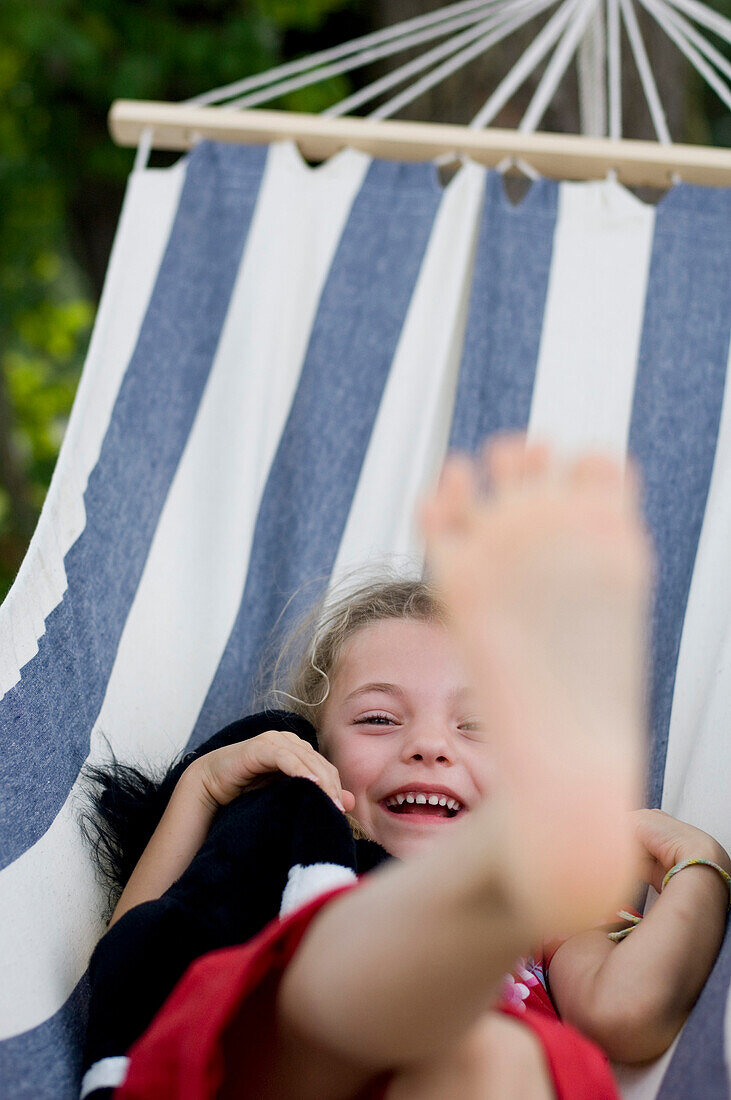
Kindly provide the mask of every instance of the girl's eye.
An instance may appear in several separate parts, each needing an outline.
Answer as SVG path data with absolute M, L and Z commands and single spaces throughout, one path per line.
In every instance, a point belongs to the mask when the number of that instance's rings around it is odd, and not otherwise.
M 355 720 L 355 724 L 370 724 L 381 725 L 387 723 L 395 724 L 393 719 L 389 716 L 384 714 L 375 714 L 373 715 L 368 715 Z
M 458 727 L 460 731 L 468 734 L 473 733 L 479 736 L 483 733 L 483 726 L 479 721 L 474 720 L 467 722 L 461 723 L 459 727 Z

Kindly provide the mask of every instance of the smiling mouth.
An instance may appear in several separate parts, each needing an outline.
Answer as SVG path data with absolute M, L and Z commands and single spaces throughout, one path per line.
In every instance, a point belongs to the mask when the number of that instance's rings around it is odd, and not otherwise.
M 405 823 L 411 822 L 415 824 L 427 823 L 432 824 L 440 824 L 453 820 L 467 812 L 463 805 L 458 808 L 451 808 L 447 806 L 403 802 L 401 805 L 387 804 L 383 801 L 379 803 L 383 810 L 391 816 L 403 819 Z

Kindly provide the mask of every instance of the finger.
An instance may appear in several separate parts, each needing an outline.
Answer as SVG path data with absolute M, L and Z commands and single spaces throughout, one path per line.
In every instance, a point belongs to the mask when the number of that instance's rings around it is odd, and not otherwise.
M 305 774 L 320 786 L 344 813 L 345 808 L 342 796 L 342 788 L 338 770 L 307 742 L 295 736 L 295 742 L 288 742 L 287 748 L 281 751 L 293 752 L 301 762 L 305 771 L 300 774 Z
M 276 754 L 276 770 L 290 777 L 307 778 L 318 786 L 336 802 L 332 789 L 328 789 L 321 770 L 314 767 L 312 761 L 304 758 L 297 752 L 291 749 L 280 747 Z
M 319 786 L 333 801 L 341 811 L 346 812 L 338 770 L 306 741 L 290 730 L 270 730 L 234 748 L 239 750 L 237 761 L 239 769 L 238 783 L 242 786 L 250 786 L 252 775 L 278 771 L 291 777 L 309 778 Z
M 253 784 L 260 785 L 262 778 L 280 772 L 286 775 L 306 775 L 322 785 L 322 777 L 318 774 L 312 775 L 311 761 L 303 760 L 301 745 L 313 752 L 307 743 L 297 738 L 293 742 L 278 731 L 268 731 L 249 740 L 220 748 L 203 757 L 201 764 L 206 788 L 218 805 L 226 805 Z
M 321 777 L 323 788 L 344 813 L 345 805 L 344 793 L 339 773 L 336 767 L 324 757 L 311 748 L 306 757 L 314 772 Z

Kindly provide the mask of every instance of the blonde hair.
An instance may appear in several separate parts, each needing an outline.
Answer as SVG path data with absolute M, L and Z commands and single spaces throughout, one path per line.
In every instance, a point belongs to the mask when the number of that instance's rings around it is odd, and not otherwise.
M 268 676 L 269 685 L 259 692 L 259 704 L 270 709 L 283 706 L 309 720 L 319 732 L 323 707 L 330 694 L 332 681 L 345 645 L 356 632 L 377 622 L 392 619 L 444 623 L 445 611 L 431 585 L 423 579 L 384 576 L 353 586 L 354 575 L 350 574 L 332 594 L 322 597 L 290 631 L 281 646 Z M 356 837 L 369 837 L 350 815 L 349 821 Z M 362 570 L 354 578 L 362 578 Z

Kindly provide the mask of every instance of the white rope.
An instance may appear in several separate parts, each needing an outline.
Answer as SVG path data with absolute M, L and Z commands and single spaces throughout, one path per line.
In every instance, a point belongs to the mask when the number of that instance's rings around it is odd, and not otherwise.
M 517 88 L 521 86 L 561 33 L 565 25 L 571 18 L 581 0 L 563 0 L 562 4 L 536 37 L 531 45 L 498 86 L 483 107 L 469 124 L 470 128 L 478 129 L 488 125 Z
M 577 64 L 580 116 L 580 126 L 582 134 L 594 136 L 605 136 L 607 124 L 606 95 L 606 46 L 603 16 L 603 4 L 600 0 L 595 6 L 585 32 L 579 44 L 577 56 Z
M 609 59 L 609 136 L 614 139 L 620 139 L 622 134 L 621 62 L 620 30 L 618 0 L 607 0 L 608 39 Z M 616 170 L 611 170 L 613 175 L 616 181 Z
M 731 44 L 731 21 L 722 16 L 705 5 L 697 3 L 696 0 L 670 0 L 671 4 L 690 15 L 696 22 L 706 26 Z
M 147 167 L 150 152 L 152 147 L 154 135 L 153 129 L 149 127 L 143 130 L 137 148 L 133 168 L 133 172 L 142 171 Z
M 557 0 L 527 0 L 522 11 L 473 45 L 460 52 L 455 58 L 446 62 L 412 86 L 371 113 L 369 117 L 380 119 L 389 117 L 424 92 L 485 51 L 546 8 L 552 5 Z M 518 6 L 515 2 L 513 9 Z
M 469 25 L 470 30 L 396 70 L 323 112 L 332 117 L 344 114 L 458 49 L 491 27 L 485 35 L 375 111 L 369 117 L 386 118 L 525 23 L 556 0 L 467 0 L 410 20 L 187 100 L 191 104 L 209 103 L 267 84 L 273 86 L 230 103 L 229 107 L 249 107 L 417 45 Z M 564 34 L 518 129 L 531 133 L 539 123 L 571 59 L 597 0 L 579 0 L 567 13 L 572 22 Z M 642 0 L 644 5 L 725 103 L 731 107 L 731 91 L 692 47 L 691 42 L 723 71 L 731 74 L 731 65 L 678 15 L 656 0 Z M 561 32 L 570 0 L 566 1 L 469 125 L 474 128 L 487 125 L 552 45 Z M 666 120 L 630 0 L 619 1 L 658 140 L 671 143 Z M 620 37 L 617 0 L 607 0 L 610 43 L 610 135 L 621 137 Z M 669 1 L 731 42 L 731 22 L 694 0 Z M 135 170 L 146 166 L 153 137 L 149 129 L 143 133 L 135 162 Z M 480 22 L 487 7 L 492 7 L 491 18 Z M 594 59 L 594 78 L 604 56 Z M 345 58 L 339 65 L 323 65 L 335 58 Z M 282 78 L 305 72 L 294 80 Z M 582 111 L 589 96 L 583 94 Z M 603 51 L 603 42 L 594 44 Z
M 434 29 L 431 38 L 450 32 L 458 17 L 467 12 L 478 12 L 477 19 L 482 10 L 492 3 L 501 3 L 501 0 L 467 0 L 364 36 L 341 45 L 280 66 L 186 100 L 188 104 L 202 105 L 211 103 L 282 80 L 286 77 L 351 54 L 359 54 L 371 46 L 395 40 L 418 28 L 445 24 L 439 29 Z M 731 42 L 731 21 L 695 0 L 670 0 L 671 4 L 687 13 L 697 22 L 705 25 L 727 41 Z M 607 0 L 610 14 L 615 8 L 615 0 Z M 393 52 L 409 47 L 402 44 L 393 46 Z M 273 98 L 277 93 L 273 90 L 267 98 Z M 357 67 L 358 61 L 354 59 L 351 67 Z M 326 78 L 322 75 L 316 79 Z
M 381 78 L 357 92 L 323 111 L 323 116 L 336 117 L 349 113 L 393 86 L 412 76 L 461 48 L 489 30 L 505 18 L 502 10 L 508 5 L 512 10 L 522 6 L 521 0 L 501 0 L 500 4 L 495 6 L 500 9 L 488 19 L 484 20 L 467 32 L 442 44 Z
M 206 105 L 244 93 L 254 89 L 351 54 L 358 54 L 369 47 L 395 39 L 421 27 L 449 20 L 470 10 L 485 8 L 492 0 L 463 0 L 465 1 L 409 20 L 336 46 L 243 79 L 184 101 L 188 105 Z
M 280 82 L 259 92 L 255 92 L 234 100 L 226 106 L 240 109 L 254 107 L 261 103 L 340 74 L 364 66 L 387 56 L 419 45 L 436 37 L 440 37 L 454 29 L 469 23 L 473 24 L 484 17 L 484 12 L 478 12 L 457 19 L 450 23 L 420 31 L 401 39 L 395 44 L 390 43 L 360 52 L 355 56 L 327 66 L 321 67 L 303 75 Z M 510 5 L 511 0 L 483 0 L 483 7 L 499 9 Z M 480 31 L 473 32 L 472 37 Z
M 322 112 L 332 118 L 346 113 L 447 56 L 445 62 L 370 114 L 371 118 L 387 118 L 552 5 L 557 0 L 467 0 L 412 19 L 184 101 L 191 105 L 210 104 L 247 91 L 227 107 L 253 106 L 292 91 L 465 28 L 469 29 Z M 532 133 L 540 122 L 584 34 L 579 65 L 582 96 L 582 126 L 586 132 L 588 110 L 594 109 L 590 127 L 605 132 L 604 90 L 595 85 L 606 61 L 602 25 L 594 8 L 604 0 L 562 0 L 559 8 L 468 126 L 474 129 L 488 125 L 560 36 L 559 43 L 517 129 Z M 731 89 L 702 58 L 701 53 L 731 78 L 731 64 L 674 9 L 678 9 L 731 43 L 731 21 L 694 0 L 641 0 L 644 6 L 727 106 L 731 107 Z M 608 31 L 609 136 L 619 140 L 622 132 L 620 13 L 623 17 L 658 141 L 667 145 L 672 141 L 631 0 L 606 0 Z M 133 171 L 146 167 L 155 136 L 151 127 L 142 131 Z M 517 162 L 534 180 L 539 174 L 522 161 L 510 156 L 498 166 Z M 593 34 L 586 30 L 592 13 L 595 17 Z M 454 156 L 445 154 L 438 162 Z
M 495 170 L 503 174 L 512 166 L 516 166 L 533 181 L 537 180 L 541 178 L 540 173 L 535 170 L 530 164 L 520 157 L 514 156 L 508 156 L 498 163 Z
M 576 51 L 580 39 L 593 12 L 597 0 L 579 0 L 578 7 L 551 59 L 519 125 L 518 130 L 524 133 L 533 133 L 541 120 L 555 92 L 556 88 Z
M 686 39 L 674 20 L 682 18 L 676 15 L 672 15 L 654 0 L 641 0 L 645 7 L 715 91 L 731 110 L 731 90 L 703 60 L 698 53 Z M 731 73 L 731 68 L 722 56 L 705 43 L 703 49 L 713 50 L 727 72 Z M 690 28 L 692 34 L 696 33 Z
M 702 53 L 715 63 L 719 69 L 731 78 L 731 65 L 702 35 L 698 33 L 686 19 L 664 2 L 658 3 L 654 0 L 654 5 L 662 9 L 663 16 L 678 28 L 679 33 L 683 34 L 686 39 L 695 44 Z
M 633 53 L 650 111 L 653 124 L 659 141 L 664 144 L 670 144 L 671 140 L 664 112 L 662 107 L 634 12 L 628 0 L 619 0 Z

